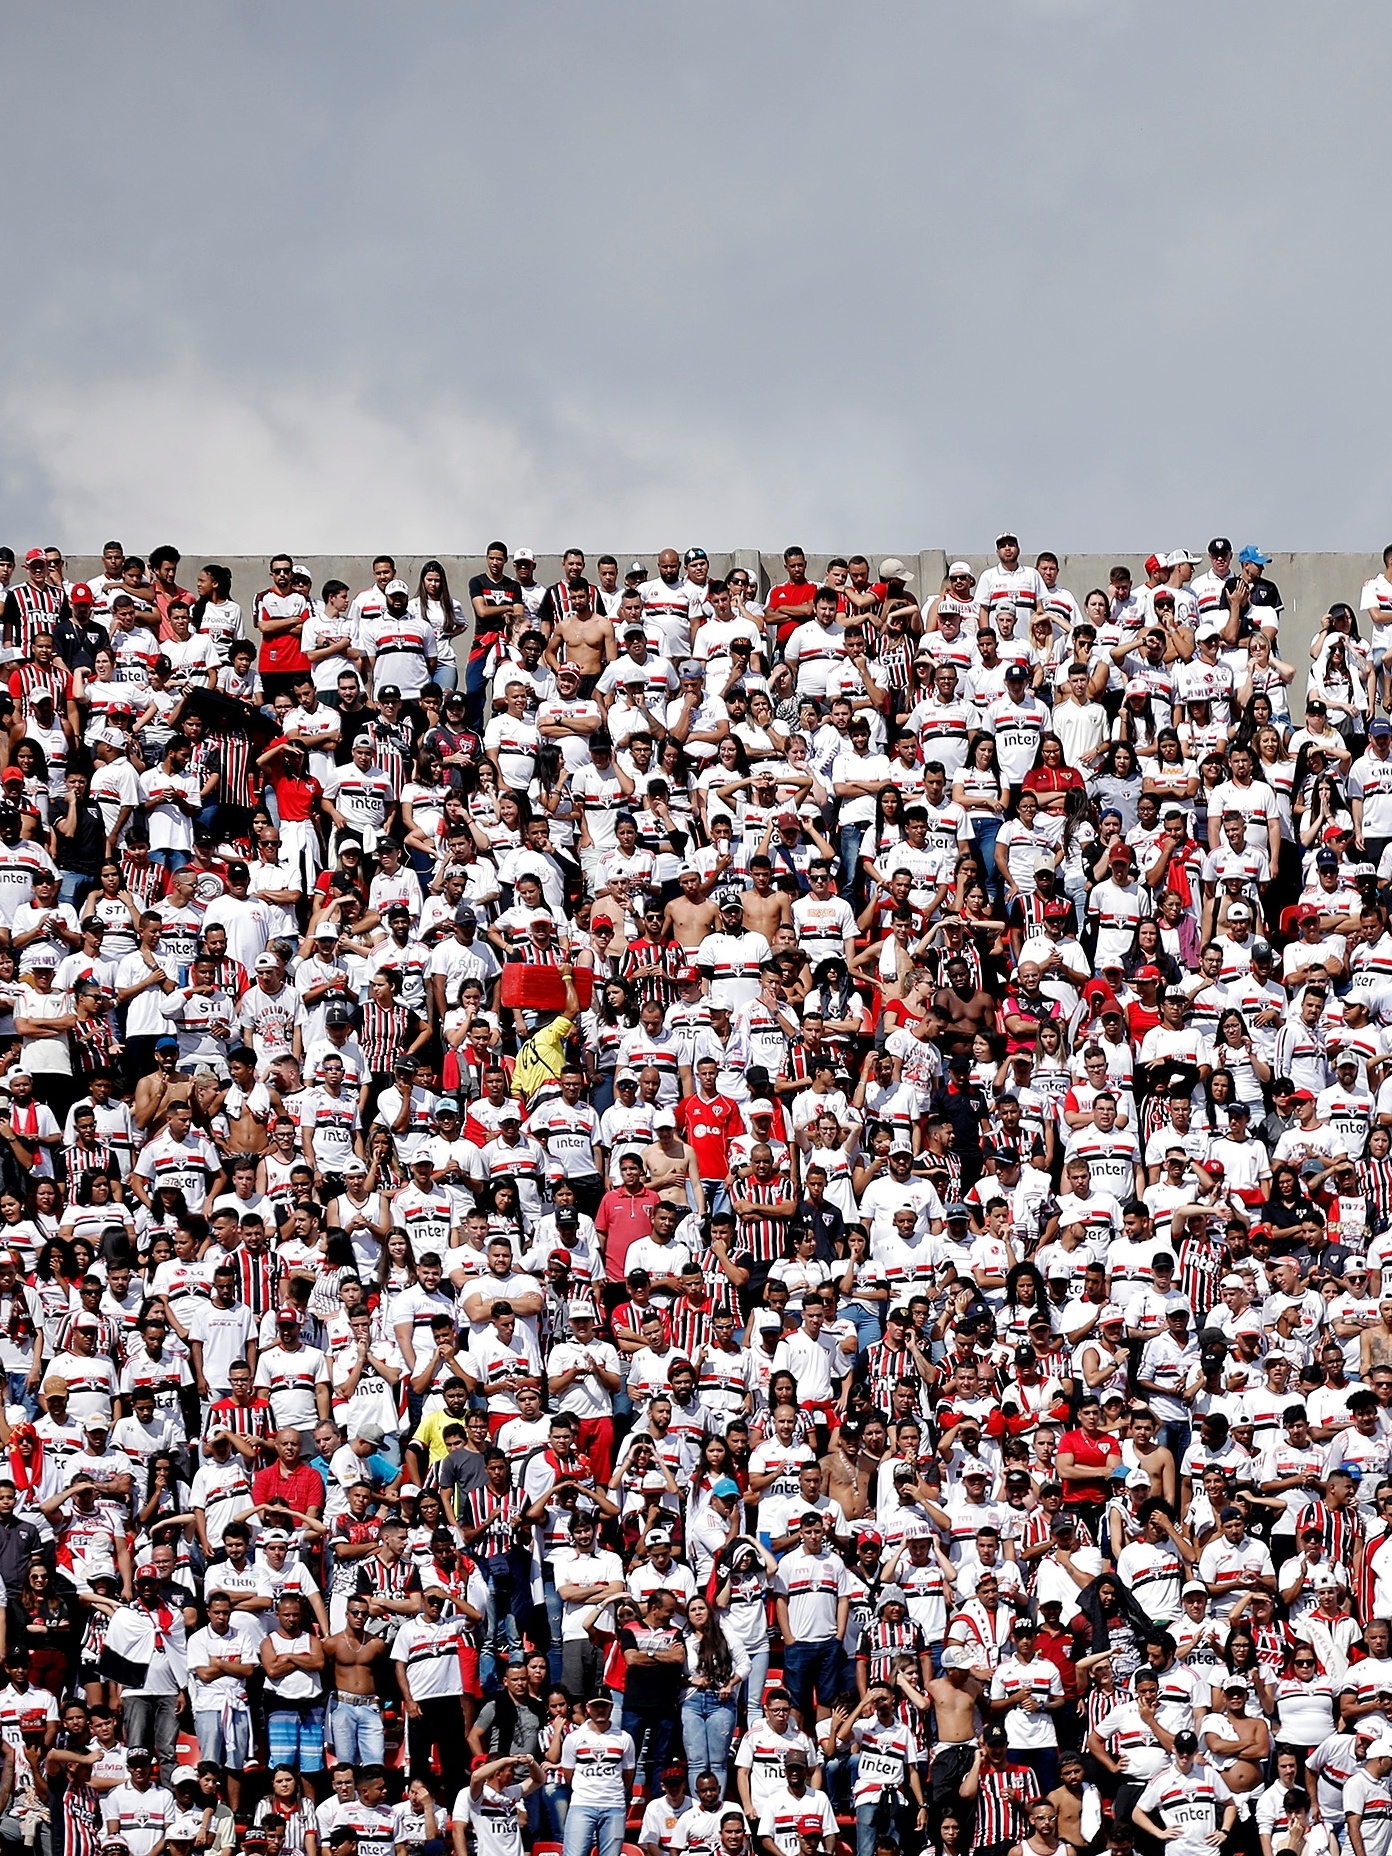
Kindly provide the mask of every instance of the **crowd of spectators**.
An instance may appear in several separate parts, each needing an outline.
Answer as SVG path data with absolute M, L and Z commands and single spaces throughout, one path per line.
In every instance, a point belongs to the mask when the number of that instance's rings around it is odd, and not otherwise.
M 1171 551 L 1077 593 L 1007 533 L 980 577 L 959 559 L 932 590 L 897 560 L 833 559 L 815 582 L 798 547 L 772 586 L 693 547 L 630 563 L 569 550 L 554 585 L 499 542 L 457 600 L 440 560 L 405 579 L 385 554 L 358 588 L 277 555 L 243 608 L 226 567 L 106 545 L 100 575 L 74 583 L 58 549 L 0 550 L 0 1450 L 0 1852 L 174 1856 L 197 1850 L 355 1856 L 589 1856 L 961 1854 L 1392 1852 L 1392 580 L 1326 612 L 1300 665 L 1281 650 L 1282 599 L 1258 547 Z

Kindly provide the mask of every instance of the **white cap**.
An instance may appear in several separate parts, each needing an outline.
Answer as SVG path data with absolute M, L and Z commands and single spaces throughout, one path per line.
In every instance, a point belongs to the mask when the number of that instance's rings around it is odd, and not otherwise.
M 1186 564 L 1195 565 L 1199 564 L 1201 558 L 1184 549 L 1179 549 L 1161 557 L 1161 563 L 1168 568 Z
M 661 1108 L 654 1113 L 652 1126 L 656 1129 L 667 1127 L 675 1129 L 676 1125 L 676 1118 L 674 1112 L 668 1108 Z
M 384 596 L 399 595 L 409 596 L 410 592 L 409 584 L 398 578 L 389 582 L 384 589 Z
M 947 569 L 947 577 L 950 578 L 965 575 L 975 578 L 974 572 L 965 560 L 956 560 Z
M 1223 635 L 1224 626 L 1222 621 L 1214 619 L 1208 619 L 1201 622 L 1196 629 L 1195 634 L 1196 641 L 1202 642 L 1210 638 L 1219 638 Z
M 1365 1757 L 1370 1758 L 1392 1758 L 1392 1736 L 1384 1733 L 1374 1740 L 1367 1750 Z

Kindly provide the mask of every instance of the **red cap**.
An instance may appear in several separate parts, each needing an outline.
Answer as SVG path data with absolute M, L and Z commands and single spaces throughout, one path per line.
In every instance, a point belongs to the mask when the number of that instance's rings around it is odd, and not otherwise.
M 795 1821 L 798 1834 L 811 1838 L 815 1837 L 820 1838 L 824 1833 L 824 1825 L 821 1816 L 809 1813 L 801 1816 Z
M 1162 977 L 1159 969 L 1151 964 L 1146 964 L 1136 970 L 1134 978 L 1139 981 L 1150 981 L 1159 982 Z
M 1249 1239 L 1256 1236 L 1272 1236 L 1272 1227 L 1267 1223 L 1258 1223 L 1249 1227 L 1248 1234 Z
M 96 604 L 95 597 L 86 583 L 76 583 L 69 596 L 70 604 L 74 606 L 90 606 Z
M 1123 843 L 1116 843 L 1110 853 L 1110 862 L 1132 861 L 1133 853 L 1131 847 Z
M 1330 846 L 1342 840 L 1348 833 L 1348 829 L 1335 824 L 1326 827 L 1322 834 L 1321 841 L 1323 845 Z
M 28 566 L 42 562 L 46 559 L 44 549 L 36 547 L 27 551 L 24 556 L 24 564 Z
M 23 784 L 25 777 L 22 771 L 15 766 L 4 770 L 0 775 L 0 783 L 9 782 Z
M 1153 575 L 1160 571 L 1162 563 L 1157 555 L 1153 554 L 1145 560 L 1144 568 L 1147 575 Z
M 1313 921 L 1319 921 L 1321 914 L 1320 909 L 1313 905 L 1308 904 L 1298 907 L 1296 920 L 1301 924 Z
M 1315 1095 L 1311 1091 L 1304 1089 L 1298 1089 L 1292 1093 L 1291 1100 L 1294 1102 L 1309 1102 L 1313 1103 L 1316 1099 Z
M 868 1542 L 878 1545 L 884 1545 L 883 1535 L 878 1531 L 872 1528 L 863 1528 L 856 1531 L 855 1537 L 857 1542 Z
M 679 970 L 675 976 L 678 984 L 700 983 L 701 975 L 697 969 L 689 966 Z

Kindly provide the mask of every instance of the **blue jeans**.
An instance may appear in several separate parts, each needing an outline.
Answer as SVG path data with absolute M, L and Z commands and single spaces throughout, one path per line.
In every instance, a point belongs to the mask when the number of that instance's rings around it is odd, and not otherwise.
M 996 841 L 1003 821 L 998 818 L 976 820 L 973 825 L 973 849 L 982 869 L 984 885 L 993 904 L 999 901 L 1003 888 L 1003 882 L 995 863 Z
M 732 1201 L 724 1179 L 714 1182 L 702 1181 L 708 1217 L 718 1213 L 730 1213 L 732 1209 Z
M 734 1701 L 723 1701 L 710 1691 L 692 1690 L 682 1703 L 681 1720 L 684 1747 L 688 1769 L 688 1785 L 691 1796 L 695 1796 L 697 1778 L 707 1769 L 715 1773 L 720 1782 L 723 1798 L 730 1750 L 736 1723 L 736 1709 Z
M 91 874 L 64 870 L 60 872 L 58 899 L 61 904 L 70 904 L 76 909 L 85 897 L 96 885 L 97 878 Z
M 194 1713 L 195 1729 L 201 1758 L 230 1768 L 235 1772 L 245 1767 L 251 1744 L 251 1718 L 248 1712 L 233 1712 L 225 1728 L 222 1714 L 218 1711 Z
M 23 1406 L 29 1421 L 34 1421 L 39 1414 L 39 1407 L 37 1393 L 28 1389 L 26 1385 L 27 1374 L 23 1371 L 7 1373 L 8 1404 Z
M 877 1801 L 860 1804 L 855 1810 L 856 1830 L 856 1856 L 873 1856 L 879 1836 L 884 1832 L 895 1833 L 898 1827 L 896 1823 L 896 1795 L 887 1789 Z
M 859 898 L 863 890 L 863 876 L 860 865 L 861 844 L 868 827 L 858 824 L 841 824 L 840 829 L 840 857 L 842 869 L 841 894 L 847 898 Z
M 863 1352 L 882 1338 L 882 1329 L 879 1315 L 868 1306 L 852 1301 L 843 1305 L 841 1312 L 855 1325 L 859 1350 Z
M 550 1640 L 548 1655 L 551 1684 L 559 1685 L 563 1678 L 562 1640 L 563 1602 L 560 1598 L 553 1579 L 548 1570 L 544 1577 L 544 1599 L 549 1628 Z
M 751 1726 L 763 1720 L 763 1695 L 767 1682 L 770 1659 L 770 1651 L 766 1640 L 762 1648 L 749 1651 L 751 1667 L 743 1685 L 742 1693 L 748 1720 Z
M 785 1646 L 784 1665 L 784 1682 L 807 1731 L 809 1724 L 815 1723 L 814 1696 L 828 1706 L 840 1687 L 844 1654 L 839 1641 L 833 1637 L 819 1642 L 799 1642 Z
M 632 1738 L 636 1751 L 635 1786 L 643 1785 L 646 1777 L 649 1797 L 655 1795 L 659 1785 L 659 1775 L 667 1764 L 677 1725 L 674 1708 L 670 1712 L 660 1707 L 633 1708 L 626 1701 L 622 1711 L 621 1728 Z
M 571 1803 L 566 1814 L 563 1842 L 564 1856 L 590 1856 L 590 1851 L 598 1845 L 598 1856 L 621 1856 L 624 1839 L 626 1812 L 622 1806 L 604 1807 L 578 1805 Z
M 150 857 L 151 862 L 163 864 L 171 875 L 191 861 L 191 854 L 183 849 L 165 849 L 151 850 Z
M 384 1727 L 379 1707 L 375 1705 L 356 1706 L 343 1703 L 333 1696 L 329 1704 L 327 1725 L 337 1761 L 355 1765 L 383 1763 L 385 1754 Z

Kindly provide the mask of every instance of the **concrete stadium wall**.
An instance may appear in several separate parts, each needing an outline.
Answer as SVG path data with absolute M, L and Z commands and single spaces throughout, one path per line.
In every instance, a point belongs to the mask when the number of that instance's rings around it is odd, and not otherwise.
M 1281 590 L 1285 604 L 1280 653 L 1299 671 L 1293 689 L 1297 702 L 1303 695 L 1309 643 L 1330 603 L 1342 599 L 1356 608 L 1363 583 L 1382 568 L 1380 552 L 1363 555 L 1348 553 L 1277 553 L 1265 573 Z M 1061 556 L 1061 581 L 1081 602 L 1093 587 L 1105 587 L 1111 567 L 1126 564 L 1139 584 L 1144 579 L 1143 557 L 1120 553 L 1112 555 L 1080 554 Z M 256 593 L 268 584 L 267 563 L 263 558 L 186 554 L 180 579 L 190 585 L 202 559 L 218 559 L 232 571 L 234 596 L 247 611 Z M 941 549 L 912 550 L 886 547 L 874 552 L 863 549 L 872 564 L 896 554 L 914 574 L 914 588 L 921 600 L 939 591 L 949 556 Z M 711 573 L 720 577 L 736 564 L 759 576 L 761 590 L 783 578 L 782 549 L 710 551 Z M 312 573 L 316 592 L 326 579 L 340 578 L 356 591 L 371 582 L 371 554 L 356 556 L 299 556 Z M 483 556 L 439 554 L 454 594 L 467 609 L 467 579 L 484 570 Z M 69 555 L 68 572 L 74 580 L 100 572 L 100 556 Z M 638 558 L 655 574 L 658 548 L 631 550 L 612 549 L 623 569 Z M 414 591 L 425 556 L 396 555 L 398 570 Z M 548 583 L 560 578 L 561 553 L 538 555 L 538 580 Z M 993 554 L 965 555 L 978 574 L 996 559 Z M 816 578 L 831 555 L 809 553 L 809 573 Z

